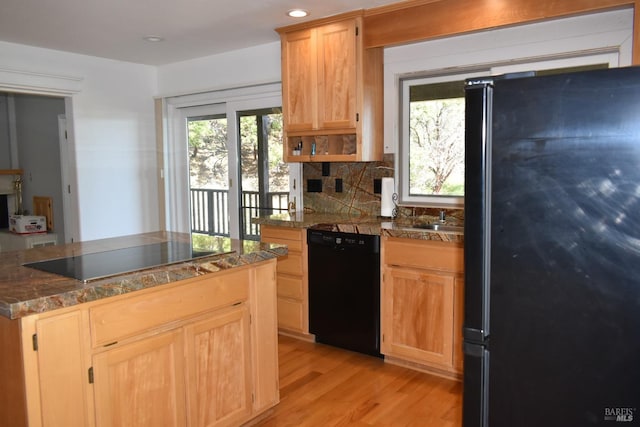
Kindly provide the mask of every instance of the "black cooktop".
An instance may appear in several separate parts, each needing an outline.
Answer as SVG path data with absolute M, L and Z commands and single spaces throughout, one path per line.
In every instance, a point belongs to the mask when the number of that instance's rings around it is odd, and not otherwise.
M 226 251 L 213 251 L 193 250 L 191 243 L 170 241 L 166 242 L 100 252 L 24 264 L 24 266 L 84 281 L 88 281 L 115 275 L 188 260 L 214 254 L 224 253 Z

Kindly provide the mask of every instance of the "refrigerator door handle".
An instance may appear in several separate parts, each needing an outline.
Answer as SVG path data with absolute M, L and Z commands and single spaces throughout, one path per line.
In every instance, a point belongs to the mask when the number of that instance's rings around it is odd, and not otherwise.
M 491 162 L 493 87 L 491 80 L 468 81 L 465 99 L 465 165 L 465 221 L 464 225 L 465 243 L 464 255 L 465 273 L 465 316 L 464 325 L 471 335 L 470 340 L 476 342 L 483 342 L 490 333 L 489 311 L 490 301 L 490 268 L 491 246 L 490 239 L 491 225 L 490 221 L 491 193 Z M 483 334 L 480 338 L 477 333 Z

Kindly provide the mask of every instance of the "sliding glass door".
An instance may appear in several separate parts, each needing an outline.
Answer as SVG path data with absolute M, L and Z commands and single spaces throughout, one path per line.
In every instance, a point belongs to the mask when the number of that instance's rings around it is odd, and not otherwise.
M 282 116 L 280 108 L 271 108 L 252 111 L 238 112 L 239 137 L 241 185 L 240 212 L 240 222 L 241 239 L 259 240 L 259 225 L 251 223 L 251 218 L 261 215 L 282 212 L 286 212 L 289 200 L 289 165 L 283 161 Z
M 260 240 L 259 226 L 251 223 L 253 217 L 287 211 L 289 200 L 300 200 L 299 187 L 301 168 L 283 162 L 281 106 L 279 96 L 266 96 L 231 98 L 222 102 L 195 106 L 188 105 L 169 106 L 169 139 L 165 159 L 168 208 L 167 230 L 254 240 Z
M 227 119 L 225 114 L 211 114 L 202 116 L 190 116 L 186 118 L 188 142 L 189 184 L 191 229 L 192 233 L 212 235 L 229 236 L 229 159 L 227 145 Z

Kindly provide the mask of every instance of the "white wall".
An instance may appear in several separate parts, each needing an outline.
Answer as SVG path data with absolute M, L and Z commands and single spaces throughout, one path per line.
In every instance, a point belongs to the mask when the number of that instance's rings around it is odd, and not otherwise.
M 164 97 L 211 91 L 219 89 L 235 88 L 257 84 L 281 82 L 280 43 L 276 42 L 258 46 L 167 65 L 158 67 L 158 93 Z
M 89 240 L 159 230 L 158 200 L 155 133 L 153 100 L 157 87 L 157 71 L 154 67 L 8 43 L 0 41 L 0 69 L 24 71 L 28 73 L 80 77 L 80 91 L 71 97 L 71 112 L 67 107 L 67 121 L 70 126 L 72 164 L 77 181 L 76 197 L 78 220 L 78 230 L 69 230 L 75 240 Z

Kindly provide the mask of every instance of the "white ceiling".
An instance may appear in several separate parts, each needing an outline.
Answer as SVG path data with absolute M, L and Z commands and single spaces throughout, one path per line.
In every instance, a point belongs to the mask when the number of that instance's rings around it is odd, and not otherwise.
M 156 66 L 263 44 L 278 41 L 277 27 L 319 18 L 358 9 L 367 9 L 400 1 L 395 0 L 34 0 L 0 0 L 0 41 L 22 44 Z M 310 11 L 310 16 L 297 21 L 285 15 L 292 8 L 302 8 Z M 164 42 L 151 43 L 142 39 L 149 34 L 164 37 Z

